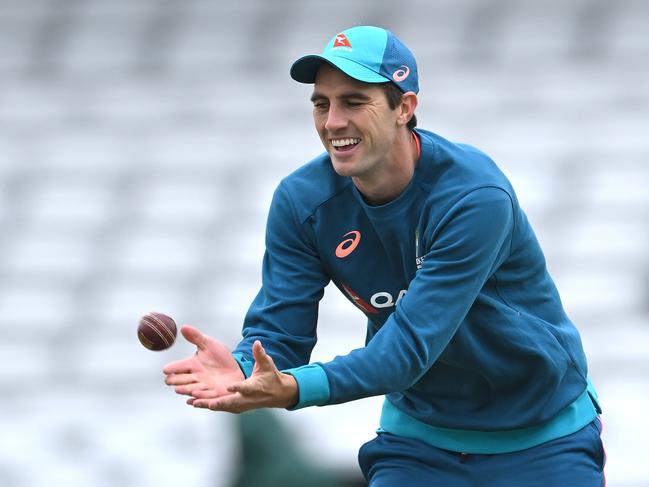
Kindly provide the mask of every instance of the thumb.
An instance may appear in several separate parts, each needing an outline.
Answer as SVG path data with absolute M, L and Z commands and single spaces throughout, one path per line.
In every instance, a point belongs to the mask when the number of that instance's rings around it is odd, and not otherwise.
M 206 346 L 207 338 L 196 328 L 189 325 L 183 325 L 180 331 L 187 341 L 197 346 L 199 350 L 203 350 Z
M 254 359 L 256 364 L 258 364 L 259 368 L 266 369 L 276 369 L 272 358 L 267 354 L 260 341 L 256 340 L 253 345 L 252 350 Z

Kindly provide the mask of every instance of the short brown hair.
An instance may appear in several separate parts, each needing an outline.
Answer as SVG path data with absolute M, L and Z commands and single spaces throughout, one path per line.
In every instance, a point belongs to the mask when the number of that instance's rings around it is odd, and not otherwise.
M 382 83 L 390 109 L 394 110 L 401 101 L 402 97 L 404 93 L 394 84 L 392 82 Z M 417 125 L 417 120 L 414 114 L 407 124 L 407 128 L 412 131 Z

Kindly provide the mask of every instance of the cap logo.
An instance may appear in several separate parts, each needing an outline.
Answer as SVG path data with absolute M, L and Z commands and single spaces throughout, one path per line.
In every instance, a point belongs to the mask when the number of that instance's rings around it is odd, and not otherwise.
M 392 77 L 395 82 L 401 82 L 403 81 L 409 76 L 410 72 L 409 67 L 405 65 L 401 65 L 399 69 L 394 72 Z
M 346 48 L 351 49 L 352 47 L 349 41 L 346 36 L 346 35 L 341 33 L 336 36 L 334 43 L 332 47 L 333 48 Z

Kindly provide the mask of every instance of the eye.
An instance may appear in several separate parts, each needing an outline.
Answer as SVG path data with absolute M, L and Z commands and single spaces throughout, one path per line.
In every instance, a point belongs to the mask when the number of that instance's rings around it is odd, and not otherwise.
M 328 106 L 329 105 L 325 102 L 321 101 L 317 102 L 315 102 L 314 101 L 313 106 L 315 110 L 322 111 L 327 110 Z

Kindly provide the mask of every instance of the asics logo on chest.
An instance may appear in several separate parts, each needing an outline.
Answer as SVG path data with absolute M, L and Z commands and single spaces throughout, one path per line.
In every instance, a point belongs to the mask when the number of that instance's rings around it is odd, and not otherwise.
M 361 236 L 360 231 L 351 231 L 341 237 L 344 239 L 336 248 L 335 251 L 335 255 L 339 258 L 344 258 L 351 254 L 356 248 L 360 242 Z

